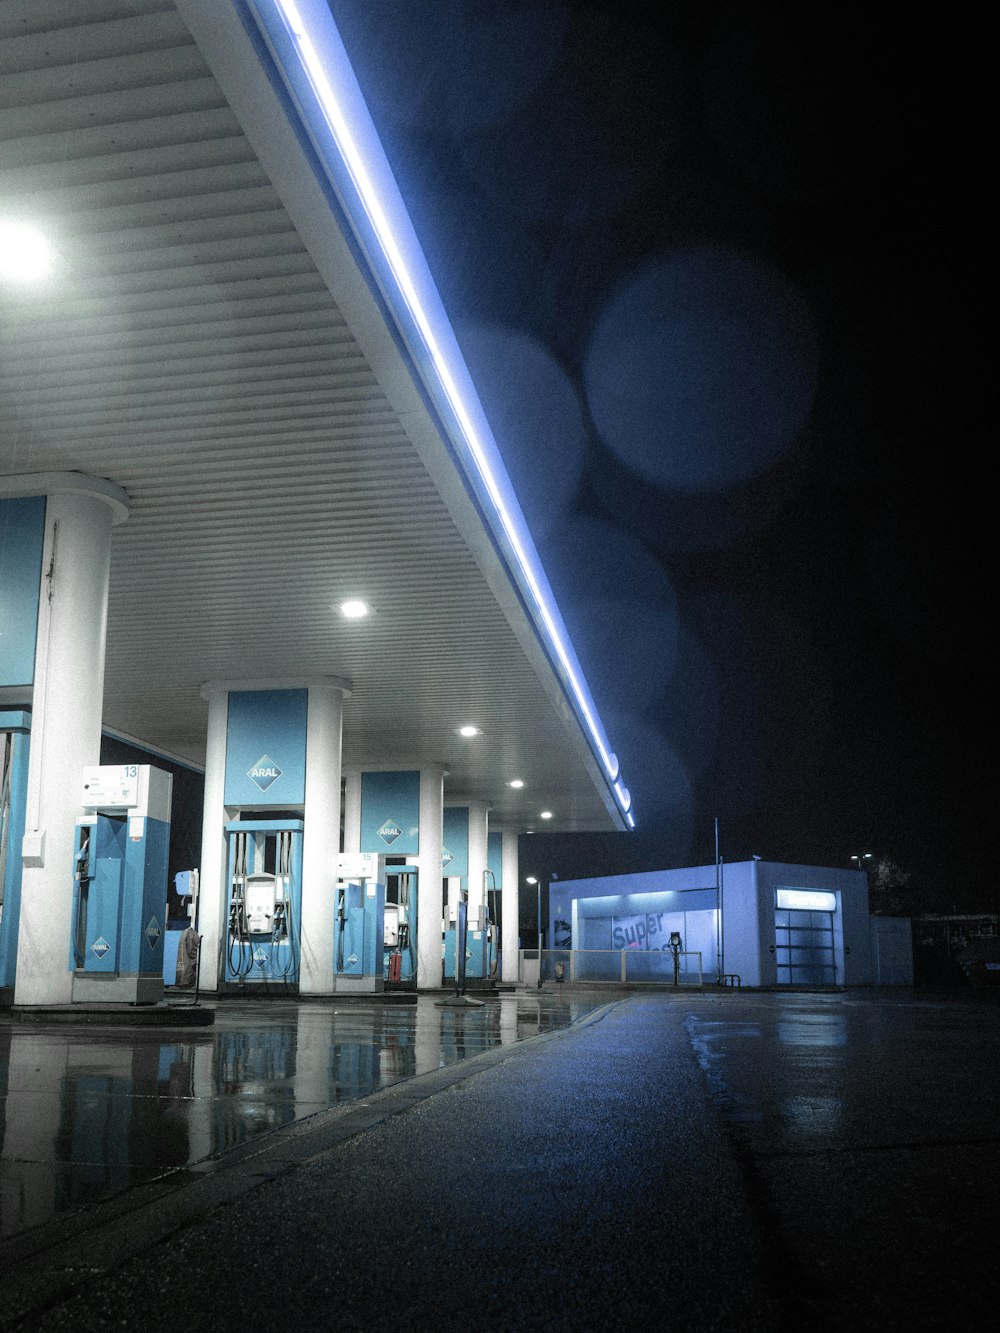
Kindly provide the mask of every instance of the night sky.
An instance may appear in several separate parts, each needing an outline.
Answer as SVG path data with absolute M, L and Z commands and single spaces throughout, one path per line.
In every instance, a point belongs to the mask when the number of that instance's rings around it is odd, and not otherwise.
M 587 0 L 329 0 L 486 409 L 634 799 L 637 834 L 522 838 L 522 870 L 549 877 L 711 862 L 718 815 L 723 856 L 846 866 L 852 853 L 888 855 L 910 874 L 920 905 L 996 906 L 985 864 L 983 704 L 985 693 L 985 486 L 973 475 L 956 382 L 946 370 L 962 340 L 962 241 L 955 226 L 961 114 L 943 36 L 860 6 L 690 2 L 628 5 Z

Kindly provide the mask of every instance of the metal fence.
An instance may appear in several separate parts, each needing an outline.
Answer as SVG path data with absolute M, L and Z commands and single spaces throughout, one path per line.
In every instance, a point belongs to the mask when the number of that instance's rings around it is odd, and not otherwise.
M 674 956 L 671 951 L 546 949 L 541 952 L 540 964 L 538 950 L 521 951 L 520 979 L 527 984 L 539 981 L 538 970 L 540 965 L 542 981 L 592 983 L 673 985 L 675 981 Z M 702 955 L 701 951 L 679 951 L 676 981 L 679 986 L 703 986 Z

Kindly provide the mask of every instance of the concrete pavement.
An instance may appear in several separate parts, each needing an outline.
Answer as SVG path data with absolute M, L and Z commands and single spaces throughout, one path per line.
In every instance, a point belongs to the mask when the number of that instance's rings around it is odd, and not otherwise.
M 998 1219 L 997 1093 L 1000 1088 L 998 1007 L 885 992 L 797 995 L 709 993 L 635 996 L 592 1011 L 574 1027 L 491 1049 L 251 1140 L 219 1163 L 114 1198 L 46 1246 L 28 1232 L 18 1254 L 6 1247 L 3 1326 L 60 1329 L 260 1326 L 275 1321 L 303 1328 L 614 1329 L 635 1324 L 734 1330 L 948 1328 L 981 1314 L 997 1294 L 991 1229 Z

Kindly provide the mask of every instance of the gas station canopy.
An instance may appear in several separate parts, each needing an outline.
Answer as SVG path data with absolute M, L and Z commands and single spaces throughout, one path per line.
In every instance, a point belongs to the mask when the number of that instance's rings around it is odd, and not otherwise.
M 10 0 L 0 10 L 0 267 L 19 236 L 38 234 L 52 247 L 49 273 L 32 282 L 24 269 L 0 278 L 0 495 L 41 493 L 39 473 L 108 481 L 126 493 L 112 543 L 104 713 L 105 729 L 196 765 L 204 759 L 207 707 L 200 688 L 207 679 L 267 680 L 327 674 L 353 682 L 344 707 L 344 764 L 445 764 L 447 797 L 489 800 L 492 821 L 522 827 L 574 830 L 629 827 L 629 799 L 502 465 L 503 440 L 493 440 L 324 2 L 309 0 Z M 348 620 L 338 608 L 351 598 L 366 603 L 370 614 Z

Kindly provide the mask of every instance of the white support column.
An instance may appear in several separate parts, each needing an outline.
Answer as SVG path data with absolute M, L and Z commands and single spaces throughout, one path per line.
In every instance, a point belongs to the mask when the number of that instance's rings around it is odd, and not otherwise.
M 518 834 L 516 830 L 503 829 L 502 833 L 501 856 L 501 870 L 502 936 L 501 941 L 502 963 L 502 981 L 513 984 L 518 982 L 519 903 L 519 875 Z
M 60 1131 L 64 1129 L 67 1097 L 74 1081 L 71 1060 L 73 1048 L 67 1040 L 41 1041 L 28 1024 L 19 1032 L 16 1026 L 9 1037 L 10 1092 L 31 1088 L 29 1096 L 6 1096 L 2 1142 L 4 1189 L 4 1221 L 13 1234 L 16 1230 L 49 1222 L 59 1208 L 60 1182 L 53 1164 L 60 1158 Z M 88 1042 L 87 1055 L 94 1059 L 93 1044 Z M 97 1155 L 98 1144 L 89 1145 Z
M 468 920 L 470 929 L 481 929 L 484 921 L 485 881 L 488 852 L 488 819 L 489 803 L 482 800 L 473 800 L 469 802 L 468 849 Z
M 70 958 L 75 822 L 80 811 L 82 769 L 100 760 L 111 533 L 113 522 L 127 516 L 125 492 L 104 482 L 72 478 L 56 493 L 42 484 L 36 494 L 48 491 L 32 704 L 32 729 L 29 766 L 15 1002 L 20 1005 L 67 1004 L 73 999 Z
M 306 1116 L 329 1102 L 331 1093 L 330 1051 L 333 1045 L 334 1011 L 329 1005 L 305 1005 L 298 1008 L 296 1019 L 295 1071 L 291 1080 L 297 1116 Z
M 346 769 L 345 782 L 344 807 L 344 852 L 361 852 L 361 811 L 362 775 L 360 769 Z
M 417 924 L 418 967 L 418 988 L 439 989 L 442 981 L 443 901 L 442 884 L 443 808 L 443 783 L 445 771 L 442 765 L 420 769 L 418 885 Z
M 209 702 L 199 895 L 198 930 L 202 937 L 200 975 L 200 987 L 207 991 L 217 990 L 223 974 L 222 951 L 225 932 L 228 895 L 224 797 L 229 693 L 223 686 L 211 685 L 203 688 L 202 694 Z
M 334 926 L 341 792 L 343 701 L 347 685 L 313 685 L 309 688 L 306 757 L 299 988 L 302 994 L 326 995 L 334 993 Z

